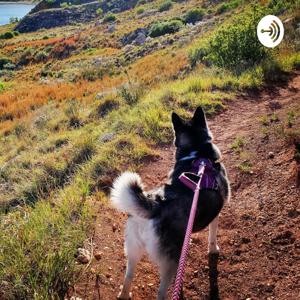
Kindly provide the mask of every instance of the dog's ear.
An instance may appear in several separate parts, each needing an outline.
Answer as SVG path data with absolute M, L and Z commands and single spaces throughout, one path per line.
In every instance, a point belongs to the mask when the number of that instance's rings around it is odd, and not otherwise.
M 192 119 L 193 126 L 194 125 L 204 128 L 207 128 L 207 124 L 205 114 L 201 106 L 198 106 L 196 110 Z
M 174 112 L 172 114 L 172 120 L 173 126 L 175 131 L 180 130 L 178 129 L 182 128 L 183 122 L 181 118 Z

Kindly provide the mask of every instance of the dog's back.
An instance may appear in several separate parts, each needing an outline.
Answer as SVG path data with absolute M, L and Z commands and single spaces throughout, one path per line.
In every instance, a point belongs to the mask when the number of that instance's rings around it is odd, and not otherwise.
M 209 252 L 215 252 L 219 249 L 216 242 L 217 218 L 224 204 L 230 197 L 230 187 L 225 168 L 219 161 L 220 153 L 218 149 L 212 142 L 212 137 L 207 125 L 206 119 L 203 110 L 198 107 L 191 121 L 184 121 L 177 115 L 173 113 L 172 120 L 175 132 L 176 160 L 175 166 L 170 177 L 170 183 L 163 186 L 156 191 L 148 193 L 144 191 L 141 179 L 137 174 L 128 172 L 124 173 L 114 182 L 111 199 L 114 205 L 120 210 L 129 214 L 126 230 L 125 249 L 128 261 L 124 285 L 120 295 L 120 299 L 128 299 L 134 270 L 137 263 L 145 252 L 149 254 L 153 261 L 159 265 L 161 281 L 158 295 L 158 299 L 165 299 L 167 289 L 176 271 L 187 225 L 193 198 L 193 191 L 184 185 L 179 179 L 180 174 L 191 171 L 193 161 L 201 158 L 210 162 L 214 179 L 217 187 L 200 189 L 199 199 L 193 231 L 198 231 L 210 225 L 209 240 Z

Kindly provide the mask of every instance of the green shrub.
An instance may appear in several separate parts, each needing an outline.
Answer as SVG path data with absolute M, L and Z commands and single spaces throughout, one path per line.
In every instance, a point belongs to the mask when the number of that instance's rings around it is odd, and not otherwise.
M 183 24 L 183 22 L 179 20 L 173 20 L 169 21 L 154 23 L 150 29 L 149 35 L 152 37 L 156 37 L 177 32 L 178 31 L 182 28 Z
M 12 63 L 11 59 L 10 59 L 6 57 L 0 57 L 0 70 L 4 68 L 4 66 L 10 63 Z
M 4 90 L 5 86 L 6 85 L 2 82 L 0 82 L 0 92 Z
M 209 50 L 207 46 L 205 45 L 196 48 L 190 51 L 189 56 L 189 60 L 192 67 L 194 67 L 197 63 L 199 61 L 204 61 L 205 57 L 209 54 Z
M 202 9 L 196 8 L 187 12 L 187 13 L 184 17 L 184 22 L 187 23 L 191 23 L 193 24 L 201 20 L 203 20 L 202 19 L 204 15 L 204 10 Z
M 217 13 L 220 14 L 221 14 L 227 11 L 238 7 L 240 2 L 240 0 L 232 0 L 234 1 L 227 2 L 220 5 L 217 9 Z
M 91 81 L 96 81 L 98 79 L 102 79 L 105 73 L 105 70 L 103 68 L 89 67 L 82 71 L 81 76 L 84 80 Z
M 281 65 L 277 61 L 270 57 L 263 61 L 261 65 L 263 76 L 265 82 L 283 82 L 287 80 L 288 79 L 285 72 L 282 69 Z
M 136 12 L 137 14 L 141 14 L 144 13 L 145 9 L 144 11 L 144 8 L 140 7 L 141 8 L 138 8 Z
M 0 35 L 0 39 L 10 39 L 14 37 L 15 35 L 13 31 L 7 31 L 9 32 L 5 32 L 5 33 Z
M 245 13 L 234 19 L 232 23 L 222 27 L 208 40 L 207 55 L 203 55 L 205 54 L 203 50 L 193 50 L 190 54 L 190 61 L 194 64 L 199 61 L 211 63 L 217 66 L 229 69 L 238 73 L 240 73 L 250 67 L 260 62 L 267 57 L 267 49 L 258 41 L 256 33 L 256 27 L 261 17 L 266 14 L 266 9 L 257 5 L 252 7 L 251 11 Z M 203 48 L 202 44 L 199 48 Z
M 14 70 L 16 67 L 16 65 L 12 63 L 8 63 L 4 65 L 3 68 L 3 69 L 8 70 Z
M 290 2 L 298 2 L 296 1 L 291 1 L 275 0 L 271 0 L 268 5 L 269 8 L 272 9 L 273 14 L 278 15 L 278 14 L 282 14 L 285 11 L 291 8 L 292 7 L 292 3 Z
M 60 7 L 64 9 L 65 8 L 71 7 L 70 6 L 68 2 L 62 2 L 60 5 Z
M 170 0 L 166 0 L 162 3 L 160 4 L 162 5 L 160 5 L 158 10 L 161 12 L 169 10 L 173 5 L 173 2 Z
M 102 14 L 103 16 L 103 10 L 100 8 L 98 8 L 96 12 L 97 14 L 101 16 Z
M 106 23 L 112 22 L 116 21 L 116 16 L 113 14 L 110 13 L 104 16 L 106 17 L 103 18 L 103 22 Z
M 224 3 L 220 5 L 217 9 L 217 13 L 220 14 L 224 13 L 225 12 L 229 9 L 229 5 L 228 3 Z
M 110 112 L 119 108 L 120 103 L 119 102 L 114 96 L 107 96 L 97 107 L 96 112 L 96 116 L 99 117 L 103 117 L 107 115 Z
M 143 90 L 141 86 L 132 84 L 128 85 L 125 85 L 120 88 L 118 92 L 119 96 L 129 105 L 133 105 L 137 103 L 140 98 L 141 98 L 143 94 Z
M 47 60 L 49 56 L 50 55 L 46 52 L 44 51 L 40 51 L 36 53 L 35 57 L 35 61 L 38 62 L 43 62 Z

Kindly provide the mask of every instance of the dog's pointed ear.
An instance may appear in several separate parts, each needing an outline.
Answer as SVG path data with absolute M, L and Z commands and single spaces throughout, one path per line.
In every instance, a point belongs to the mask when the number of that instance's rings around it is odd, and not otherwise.
M 183 124 L 182 120 L 174 111 L 172 114 L 172 120 L 173 126 L 175 131 L 179 130 L 182 126 Z
M 198 106 L 196 110 L 192 119 L 192 123 L 197 126 L 199 126 L 203 128 L 207 128 L 207 124 L 205 114 L 201 106 Z

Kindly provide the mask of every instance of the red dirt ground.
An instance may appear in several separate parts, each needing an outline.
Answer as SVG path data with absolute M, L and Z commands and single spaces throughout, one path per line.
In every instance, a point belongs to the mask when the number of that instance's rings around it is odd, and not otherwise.
M 287 143 L 283 136 L 282 125 L 286 128 L 287 111 L 300 110 L 300 75 L 298 72 L 285 87 L 265 89 L 262 93 L 242 95 L 227 105 L 229 109 L 209 120 L 209 125 L 215 137 L 214 141 L 221 149 L 232 185 L 232 200 L 221 213 L 219 232 L 219 244 L 221 251 L 219 256 L 207 257 L 207 230 L 193 235 L 185 277 L 184 290 L 186 299 L 284 299 L 295 300 L 300 298 L 300 191 L 296 184 L 296 165 L 293 146 Z M 102 252 L 100 261 L 95 260 L 86 268 L 72 294 L 83 299 L 116 299 L 124 275 L 126 262 L 123 252 L 123 233 L 126 216 L 102 204 L 97 203 L 98 211 L 93 239 L 94 251 Z M 158 278 L 157 269 L 145 257 L 139 265 L 133 286 L 133 299 L 155 299 L 158 286 Z M 164 182 L 173 164 L 173 147 L 160 149 L 160 160 L 151 162 L 142 168 L 140 173 L 149 188 L 157 186 Z M 243 137 L 244 145 L 241 154 L 229 147 L 237 137 Z M 264 126 L 260 120 L 261 116 L 267 116 L 268 120 L 273 119 L 268 126 Z M 241 171 L 238 165 L 244 162 L 252 164 L 247 170 Z M 271 150 L 274 154 L 274 158 L 268 157 Z

